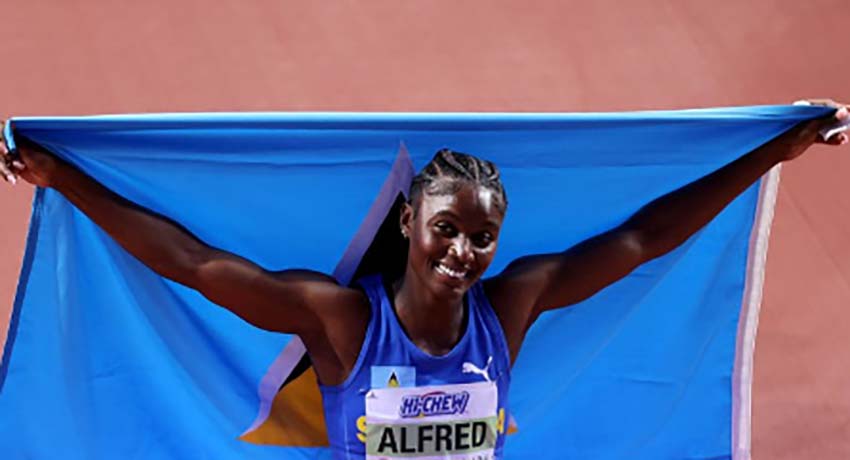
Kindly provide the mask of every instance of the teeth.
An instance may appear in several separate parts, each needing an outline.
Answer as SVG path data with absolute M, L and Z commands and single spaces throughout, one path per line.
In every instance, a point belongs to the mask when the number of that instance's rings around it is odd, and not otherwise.
M 457 271 L 450 268 L 444 265 L 445 264 L 438 263 L 436 267 L 437 271 L 445 275 L 453 278 L 462 279 L 466 273 L 461 271 Z

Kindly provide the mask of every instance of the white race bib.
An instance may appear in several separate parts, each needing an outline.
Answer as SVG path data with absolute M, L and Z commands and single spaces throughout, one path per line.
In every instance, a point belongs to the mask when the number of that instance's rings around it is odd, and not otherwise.
M 416 387 L 406 387 L 372 389 L 365 395 L 366 415 L 366 444 L 367 460 L 415 459 L 420 460 L 493 460 L 498 435 L 497 424 L 498 391 L 494 382 L 478 382 L 477 383 Z

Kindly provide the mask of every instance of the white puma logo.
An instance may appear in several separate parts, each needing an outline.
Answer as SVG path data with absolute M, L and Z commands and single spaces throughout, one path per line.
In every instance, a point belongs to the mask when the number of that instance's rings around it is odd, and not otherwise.
M 494 357 L 490 356 L 487 361 L 486 365 L 483 369 L 479 368 L 474 364 L 470 362 L 464 362 L 462 365 L 462 373 L 472 373 L 480 375 L 488 382 L 491 381 L 488 370 Z

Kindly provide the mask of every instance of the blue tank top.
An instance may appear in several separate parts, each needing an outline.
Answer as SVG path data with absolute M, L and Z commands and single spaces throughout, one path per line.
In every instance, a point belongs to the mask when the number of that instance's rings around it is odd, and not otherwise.
M 493 437 L 495 446 L 491 458 L 501 459 L 507 424 L 507 399 L 510 380 L 510 360 L 504 333 L 494 311 L 478 281 L 466 294 L 468 317 L 466 331 L 453 349 L 444 356 L 432 356 L 418 348 L 407 336 L 399 323 L 381 276 L 370 276 L 359 281 L 370 301 L 371 316 L 358 358 L 350 374 L 342 384 L 335 386 L 320 386 L 330 446 L 337 460 L 358 460 L 366 458 L 367 445 L 366 398 L 373 396 L 375 389 L 404 389 L 412 387 L 436 387 L 416 397 L 407 394 L 403 410 L 415 423 L 427 416 L 451 418 L 452 414 L 467 413 L 464 391 L 439 391 L 444 388 L 489 386 L 490 394 L 494 391 L 489 382 L 495 384 L 496 400 L 491 408 L 497 414 Z M 448 445 L 465 447 L 484 437 L 479 426 L 460 426 L 451 429 L 437 426 L 419 434 L 419 450 L 426 444 L 433 452 L 442 452 Z M 417 447 L 412 434 L 397 431 L 380 440 L 383 451 L 401 451 L 400 456 L 408 456 Z M 373 450 L 376 435 L 370 435 L 369 444 Z

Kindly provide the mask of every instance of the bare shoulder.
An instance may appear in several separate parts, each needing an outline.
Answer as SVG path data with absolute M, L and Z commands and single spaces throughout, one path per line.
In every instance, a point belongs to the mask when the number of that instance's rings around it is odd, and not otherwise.
M 287 333 L 320 335 L 335 321 L 351 321 L 357 318 L 368 316 L 368 305 L 365 295 L 360 291 L 341 285 L 331 276 L 308 270 L 269 271 L 238 257 L 225 255 L 208 264 L 202 271 L 204 275 L 200 277 L 203 281 L 193 286 L 214 302 L 228 309 L 253 325 L 268 330 Z
M 355 364 L 364 340 L 371 312 L 368 298 L 362 290 L 341 285 L 332 277 L 321 273 L 304 270 L 290 270 L 272 273 L 277 282 L 286 285 L 298 285 L 299 295 L 303 304 L 304 315 L 309 316 L 309 320 L 302 323 L 312 325 L 298 332 L 309 353 L 320 381 L 327 385 L 335 385 L 341 383 L 349 375 Z
M 318 316 L 322 323 L 326 324 L 340 317 L 347 319 L 354 317 L 368 317 L 369 306 L 367 297 L 362 290 L 342 285 L 332 276 L 322 273 L 309 270 L 284 270 L 286 271 L 273 272 L 271 278 L 277 284 L 288 286 L 298 286 L 298 296 L 306 309 Z
M 482 282 L 485 294 L 493 308 L 504 332 L 512 362 L 516 359 L 528 328 L 533 321 L 533 313 L 534 299 L 528 295 L 527 283 L 523 283 L 522 270 L 515 270 L 517 264 L 522 264 L 523 260 L 519 259 L 510 265 L 501 273 Z
M 546 255 L 532 255 L 519 258 L 513 261 L 500 273 L 483 281 L 485 291 L 490 301 L 497 313 L 513 316 L 528 316 L 536 302 L 536 297 L 533 290 L 537 285 L 542 283 L 539 267 L 549 265 Z

